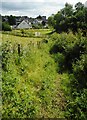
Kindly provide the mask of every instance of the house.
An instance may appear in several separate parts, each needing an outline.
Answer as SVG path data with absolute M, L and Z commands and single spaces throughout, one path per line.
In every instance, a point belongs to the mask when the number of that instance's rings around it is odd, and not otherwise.
M 27 16 L 13 16 L 15 19 L 15 24 L 14 21 L 12 25 L 11 23 L 11 27 L 13 29 L 29 29 L 35 26 L 35 27 L 39 27 L 37 26 L 41 27 L 39 26 L 47 27 L 47 21 L 46 16 L 41 16 L 39 15 L 38 17 L 34 18 L 30 17 L 30 18 Z M 8 21 L 9 16 L 2 16 L 2 22 L 9 22 L 9 20 Z M 9 24 L 10 24 L 10 23 L 9 23 Z
M 37 19 L 38 24 L 42 24 L 42 19 Z
M 21 21 L 19 25 L 18 23 L 18 27 L 17 25 L 16 29 L 28 29 L 32 28 L 31 22 L 27 23 L 24 19 L 22 22 Z
M 33 25 L 38 25 L 38 20 L 36 19 L 33 20 Z
M 47 21 L 46 16 L 40 16 L 40 15 L 33 20 L 33 24 L 36 25 L 41 24 L 42 26 L 43 22 L 46 24 L 47 24 Z
M 16 16 L 16 25 L 20 24 L 21 20 L 22 22 L 21 16 Z

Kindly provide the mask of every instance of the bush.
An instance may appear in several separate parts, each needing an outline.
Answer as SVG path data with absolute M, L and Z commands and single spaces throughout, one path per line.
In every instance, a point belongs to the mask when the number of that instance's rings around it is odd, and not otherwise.
M 86 120 L 87 118 L 87 89 L 83 89 L 82 92 L 78 93 L 77 92 L 73 92 L 73 99 L 72 99 L 69 101 L 67 103 L 65 116 L 67 116 L 65 117 L 69 119 L 80 120 Z
M 87 87 L 87 72 L 86 74 L 87 70 L 87 55 L 85 54 L 80 57 L 80 60 L 77 61 L 76 64 L 73 64 L 73 73 L 75 77 L 77 80 L 78 85 L 78 89 L 76 90 L 80 89 L 80 90 Z
M 9 24 L 4 22 L 2 24 L 2 30 L 7 31 L 11 31 L 11 28 Z
M 87 38 L 83 36 L 81 31 L 80 31 L 75 35 L 74 35 L 71 33 L 67 34 L 65 33 L 52 35 L 52 41 L 54 41 L 54 43 L 52 47 L 51 48 L 50 52 L 54 58 L 56 60 L 54 61 L 58 63 L 58 70 L 60 70 L 61 70 L 61 73 L 68 72 L 68 78 L 63 77 L 63 73 L 62 76 L 62 88 L 64 91 L 66 96 L 67 102 L 65 114 L 65 116 L 67 119 L 82 120 L 84 119 L 85 120 L 87 119 L 87 85 Z M 65 84 L 66 83 L 68 84 Z
M 65 61 L 65 57 L 62 53 L 58 53 L 54 55 L 55 61 L 56 63 L 57 61 L 58 67 L 57 71 L 59 72 L 63 72 L 65 70 L 64 65 Z
M 86 49 L 87 44 L 86 39 L 79 34 L 81 33 L 76 34 L 76 36 L 71 33 L 67 34 L 65 33 L 61 33 L 63 34 L 58 35 L 60 34 L 54 34 L 56 35 L 52 38 L 53 42 L 55 39 L 55 42 L 53 46 L 51 48 L 50 53 L 53 54 L 61 53 L 63 54 L 65 58 L 63 66 L 64 65 L 67 71 L 67 69 L 70 71 L 72 71 L 72 63 L 75 63 L 79 58 L 80 60 L 80 57 L 83 53 L 84 55 L 84 53 L 87 48 Z

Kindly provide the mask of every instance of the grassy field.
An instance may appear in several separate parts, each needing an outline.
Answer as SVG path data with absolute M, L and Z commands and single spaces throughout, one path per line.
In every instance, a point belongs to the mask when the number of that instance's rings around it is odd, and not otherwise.
M 24 30 L 13 30 L 9 32 L 10 31 L 1 32 L 4 34 L 8 34 L 16 36 L 24 37 L 28 37 L 31 38 L 29 37 L 36 38 L 44 38 L 52 31 L 49 29 L 26 29 Z M 23 31 L 23 34 L 22 32 Z
M 34 35 L 30 36 L 27 37 L 23 36 L 22 35 L 20 30 L 14 30 L 11 32 L 4 32 L 3 36 L 1 33 L 1 38 L 3 39 L 0 39 L 1 43 L 2 42 L 8 41 L 13 43 L 11 44 L 20 44 L 24 46 L 25 46 L 30 43 L 37 43 L 35 42 L 40 41 L 44 39 L 45 37 L 46 39 L 48 35 L 46 34 L 48 34 L 52 31 L 48 29 L 31 29 L 29 30 L 25 30 L 25 33 L 28 34 L 29 33 Z M 40 36 L 35 36 L 35 32 L 40 32 Z M 19 33 L 19 37 L 18 35 Z
M 32 37 L 23 37 L 14 35 L 6 34 L 2 34 L 2 48 L 3 54 L 2 52 L 3 58 L 3 66 L 2 73 L 3 81 L 2 87 L 3 93 L 2 97 L 3 101 L 2 104 L 2 117 L 11 118 L 39 118 L 43 117 L 46 118 L 52 118 L 56 117 L 57 118 L 64 118 L 64 113 L 65 99 L 63 95 L 63 93 L 60 86 L 61 76 L 61 75 L 57 73 L 56 68 L 57 65 L 54 60 L 49 53 L 50 48 L 52 44 L 47 34 L 51 32 L 51 30 L 39 30 L 37 31 L 42 33 L 40 34 L 43 34 L 43 37 L 36 37 L 38 38 Z M 20 56 L 18 53 L 18 45 L 19 43 L 21 47 L 20 50 Z M 26 32 L 36 32 L 37 30 L 26 30 Z M 43 39 L 48 41 L 44 43 Z M 41 44 L 37 44 L 39 40 Z M 14 32 L 20 32 L 18 30 Z M 44 37 L 45 34 L 45 39 Z
M 25 46 L 27 44 L 31 42 L 32 40 L 32 42 L 41 41 L 43 39 L 41 38 L 34 38 L 30 37 L 29 39 L 29 37 L 25 37 L 15 36 L 7 34 L 3 34 L 2 37 L 2 42 L 9 41 L 13 43 L 13 44 L 16 43 L 18 44 L 19 43 Z

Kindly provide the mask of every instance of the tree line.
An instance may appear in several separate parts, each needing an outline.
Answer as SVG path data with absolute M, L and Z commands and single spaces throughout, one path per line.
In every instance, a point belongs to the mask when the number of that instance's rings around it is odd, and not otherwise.
M 87 30 L 87 7 L 85 7 L 85 5 L 80 2 L 76 3 L 73 10 L 73 6 L 70 4 L 66 3 L 64 8 L 57 12 L 57 14 L 52 14 L 48 19 L 48 24 L 53 27 L 56 31 L 60 33 L 63 32 L 68 32 L 70 30 L 74 31 L 72 32 L 77 32 L 79 28 L 80 29 L 83 30 L 85 33 Z
M 9 16 L 5 16 L 5 17 L 0 14 L 0 32 L 2 30 L 7 31 L 11 31 L 11 27 L 12 25 L 16 25 L 16 17 L 11 15 Z

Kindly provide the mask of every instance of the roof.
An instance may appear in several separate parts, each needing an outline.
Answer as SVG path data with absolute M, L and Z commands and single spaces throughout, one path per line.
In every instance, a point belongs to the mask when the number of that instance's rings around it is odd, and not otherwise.
M 29 25 L 24 19 L 17 27 L 19 29 L 31 28 L 32 27 L 30 23 Z

